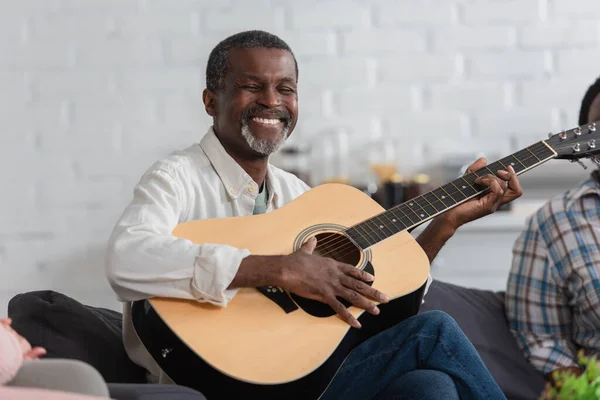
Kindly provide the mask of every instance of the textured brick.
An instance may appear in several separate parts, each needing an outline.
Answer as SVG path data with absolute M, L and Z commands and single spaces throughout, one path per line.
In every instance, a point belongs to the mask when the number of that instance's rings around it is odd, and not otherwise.
M 195 13 L 176 12 L 178 13 L 133 13 L 116 16 L 115 29 L 115 34 L 119 37 L 147 37 L 160 38 L 173 36 L 177 37 L 181 36 L 186 37 L 197 33 L 199 22 L 199 15 Z
M 414 104 L 413 100 L 414 96 L 410 87 L 407 86 L 400 89 L 392 90 L 387 90 L 380 88 L 369 90 L 348 90 L 342 91 L 339 95 L 339 111 L 341 115 L 371 115 L 369 114 L 382 115 L 397 114 L 403 111 L 410 111 Z
M 595 58 L 594 57 L 589 50 L 556 50 L 556 71 L 559 76 L 564 77 L 575 77 L 579 76 L 589 78 L 590 84 L 597 78 L 600 73 L 596 63 L 591 61 Z
M 508 51 L 499 53 L 488 53 L 474 54 L 467 56 L 467 70 L 470 77 L 481 78 L 497 78 L 538 77 L 542 77 L 549 71 L 548 59 L 548 55 L 543 52 Z
M 299 67 L 300 79 L 305 80 L 312 85 L 320 87 L 366 87 L 373 78 L 373 72 L 369 67 L 368 61 L 362 58 L 334 58 L 325 63 L 321 61 L 314 61 L 302 63 Z
M 137 93 L 154 93 L 161 94 L 177 92 L 194 93 L 200 94 L 205 87 L 203 77 L 200 71 L 195 68 L 174 68 L 150 69 L 140 68 L 139 70 L 131 69 L 123 72 L 120 82 L 120 86 L 124 92 Z
M 378 77 L 381 83 L 386 84 L 393 84 L 411 82 L 433 82 L 440 81 L 445 82 L 459 74 L 457 66 L 458 62 L 457 56 L 453 55 L 446 56 L 440 55 L 422 55 L 407 55 L 402 57 L 391 59 L 381 59 L 378 65 Z
M 600 36 L 599 25 L 596 23 L 582 23 L 578 21 L 563 21 L 559 22 L 553 21 L 548 23 L 526 26 L 522 28 L 520 41 L 524 47 L 540 48 L 555 47 L 570 48 L 576 46 L 581 46 L 598 45 Z
M 363 29 L 361 30 L 355 30 L 342 34 L 342 46 L 344 54 L 356 56 L 383 55 L 388 55 L 402 53 L 406 52 L 410 53 L 421 50 L 425 48 L 425 32 L 423 29 L 419 30 L 373 29 Z
M 581 20 L 579 24 L 588 24 L 595 25 L 600 14 L 600 2 L 593 0 L 555 0 L 554 3 L 552 17 L 559 19 L 571 20 L 569 19 Z
M 40 70 L 55 69 L 63 69 L 67 68 L 73 64 L 74 52 L 73 46 L 65 42 L 43 43 L 38 42 L 16 43 L 12 43 L 0 41 L 0 54 L 8 55 L 0 58 L 0 68 L 21 69 L 36 69 Z
M 63 41 L 66 39 L 70 42 L 78 42 L 85 45 L 89 40 L 107 37 L 114 33 L 115 27 L 115 20 L 112 16 L 104 14 L 83 14 L 72 11 L 61 13 L 36 13 L 27 18 L 27 27 L 30 38 L 30 40 L 48 42 L 55 41 Z
M 111 68 L 115 68 L 125 65 L 136 67 L 142 66 L 146 68 L 164 65 L 165 61 L 164 48 L 161 42 L 157 40 L 100 40 L 94 41 L 90 40 L 85 44 L 77 45 L 76 56 L 76 63 L 82 68 L 96 69 Z
M 276 8 L 272 7 L 268 9 L 254 7 L 253 4 L 251 6 L 245 5 L 227 9 L 219 8 L 215 10 L 208 10 L 204 16 L 204 25 L 209 32 L 220 32 L 224 37 L 245 30 L 258 29 L 268 31 L 277 34 L 281 34 L 284 27 L 284 10 L 280 8 Z
M 424 23 L 432 25 L 439 24 L 451 24 L 454 19 L 456 5 L 451 2 L 440 2 L 436 0 L 423 0 L 416 2 L 398 1 L 381 3 L 377 8 L 377 22 L 383 26 L 418 25 Z
M 326 0 L 309 7 L 304 3 L 297 2 L 291 9 L 291 24 L 294 29 L 300 29 L 304 30 L 317 29 L 348 28 L 354 28 L 369 25 L 370 17 L 370 11 L 367 5 L 338 0 L 334 1 Z
M 513 46 L 516 41 L 516 28 L 508 26 L 479 26 L 475 27 L 460 27 L 442 28 L 432 31 L 432 48 L 435 53 L 454 53 L 461 50 L 476 51 L 495 51 Z
M 431 106 L 433 110 L 451 110 L 463 112 L 489 109 L 500 110 L 506 107 L 506 94 L 503 85 L 499 83 L 479 83 L 477 84 L 468 84 L 460 85 L 456 84 L 444 85 L 433 85 L 431 89 Z
M 585 77 L 571 77 L 567 79 L 538 80 L 522 83 L 522 106 L 526 108 L 540 108 L 542 104 L 549 108 L 557 107 L 574 108 L 578 109 L 586 89 L 593 81 Z
M 488 24 L 505 23 L 510 24 L 535 22 L 541 19 L 539 0 L 480 0 L 466 5 L 463 9 L 463 16 L 466 23 L 471 25 L 480 24 L 484 25 Z

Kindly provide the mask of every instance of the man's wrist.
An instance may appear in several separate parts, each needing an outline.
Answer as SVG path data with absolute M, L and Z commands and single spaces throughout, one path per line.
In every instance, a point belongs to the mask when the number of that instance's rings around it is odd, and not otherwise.
M 442 214 L 432 220 L 429 226 L 432 230 L 441 240 L 446 241 L 452 237 L 460 226 L 455 220 L 451 218 L 444 214 Z

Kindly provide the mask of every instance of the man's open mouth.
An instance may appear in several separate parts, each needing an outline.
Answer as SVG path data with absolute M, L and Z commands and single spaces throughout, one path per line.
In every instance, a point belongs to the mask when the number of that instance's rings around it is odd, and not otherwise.
M 283 122 L 281 119 L 275 118 L 268 118 L 252 117 L 251 120 L 258 123 L 270 125 L 275 125 L 280 123 Z

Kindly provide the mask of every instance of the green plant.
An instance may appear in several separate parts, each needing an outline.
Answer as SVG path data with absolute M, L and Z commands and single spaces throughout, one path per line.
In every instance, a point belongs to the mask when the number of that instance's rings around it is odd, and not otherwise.
M 589 357 L 584 355 L 583 350 L 578 353 L 578 362 L 584 372 L 579 377 L 571 372 L 555 372 L 553 375 L 555 385 L 546 389 L 539 400 L 600 400 L 600 364 L 595 357 Z

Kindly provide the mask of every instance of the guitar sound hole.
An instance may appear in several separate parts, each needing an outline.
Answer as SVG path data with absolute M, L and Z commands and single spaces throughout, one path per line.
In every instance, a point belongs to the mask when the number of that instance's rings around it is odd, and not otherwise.
M 313 253 L 321 256 L 331 258 L 337 261 L 346 263 L 355 266 L 360 262 L 361 256 L 360 250 L 344 235 L 336 233 L 322 233 L 317 235 L 316 234 L 317 241 L 317 245 Z
M 361 258 L 361 250 L 354 245 L 346 236 L 336 233 L 323 233 L 316 235 L 317 245 L 313 253 L 314 254 L 329 258 L 355 266 L 359 265 Z M 336 314 L 334 310 L 328 305 L 316 300 L 308 299 L 291 293 L 292 298 L 302 310 L 316 317 L 329 317 Z M 375 275 L 374 270 L 371 264 L 367 263 L 364 267 L 365 271 Z M 351 303 L 342 298 L 338 297 L 338 300 L 347 307 L 351 307 Z

